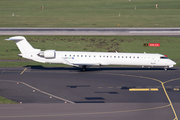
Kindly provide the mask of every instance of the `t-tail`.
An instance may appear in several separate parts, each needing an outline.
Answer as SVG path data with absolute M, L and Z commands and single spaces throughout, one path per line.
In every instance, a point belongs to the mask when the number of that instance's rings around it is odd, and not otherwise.
M 21 54 L 18 55 L 28 59 L 31 59 L 31 57 L 33 53 L 37 53 L 40 52 L 40 49 L 36 49 L 32 47 L 26 39 L 25 37 L 21 36 L 14 36 L 16 37 L 11 37 L 8 39 L 4 39 L 6 40 L 10 40 L 11 42 L 11 40 L 15 41 L 15 42 L 21 53 Z

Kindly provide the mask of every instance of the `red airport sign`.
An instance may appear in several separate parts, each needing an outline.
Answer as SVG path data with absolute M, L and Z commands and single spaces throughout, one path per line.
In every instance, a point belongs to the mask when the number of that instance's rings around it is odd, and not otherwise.
M 160 47 L 160 43 L 144 43 L 143 46 L 145 47 L 149 47 L 147 46 L 152 47 Z
M 160 43 L 149 43 L 149 46 L 152 47 L 160 47 Z

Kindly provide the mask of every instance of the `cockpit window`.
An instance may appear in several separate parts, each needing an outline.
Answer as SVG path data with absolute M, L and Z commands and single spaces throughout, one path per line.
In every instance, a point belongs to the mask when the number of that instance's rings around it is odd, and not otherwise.
M 169 59 L 167 57 L 163 56 L 161 57 L 159 58 L 161 59 Z

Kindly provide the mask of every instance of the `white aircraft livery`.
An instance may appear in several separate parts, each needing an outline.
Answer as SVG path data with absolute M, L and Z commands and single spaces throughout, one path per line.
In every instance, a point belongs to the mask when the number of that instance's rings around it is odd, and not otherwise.
M 82 67 L 82 70 L 85 71 L 87 66 L 92 66 L 111 65 L 128 65 L 143 66 L 141 67 L 147 66 L 151 67 L 155 66 L 164 67 L 165 70 L 174 66 L 176 63 L 165 56 L 161 54 L 143 53 L 128 53 L 108 52 L 88 52 L 68 51 L 63 51 L 49 50 L 41 51 L 40 49 L 36 49 L 32 47 L 26 39 L 25 37 L 21 36 L 15 36 L 5 40 L 11 40 L 15 41 L 21 53 L 21 54 L 18 55 L 24 58 L 39 62 L 46 63 L 60 63 L 78 67 Z

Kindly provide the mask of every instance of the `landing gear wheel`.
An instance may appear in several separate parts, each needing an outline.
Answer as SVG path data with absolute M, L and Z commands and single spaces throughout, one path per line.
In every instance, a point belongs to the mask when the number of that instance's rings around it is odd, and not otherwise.
M 167 67 L 165 67 L 164 70 L 167 71 Z
M 86 71 L 86 66 L 82 66 L 82 71 Z

